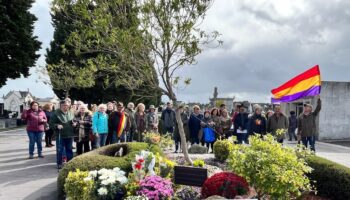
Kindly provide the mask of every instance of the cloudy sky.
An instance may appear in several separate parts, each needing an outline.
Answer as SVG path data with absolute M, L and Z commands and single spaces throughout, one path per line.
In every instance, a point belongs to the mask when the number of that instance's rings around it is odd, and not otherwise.
M 214 49 L 206 49 L 203 54 L 198 57 L 198 65 L 185 67 L 179 72 L 179 76 L 192 77 L 192 84 L 177 91 L 179 99 L 187 102 L 192 101 L 207 102 L 216 85 L 219 89 L 219 96 L 226 97 L 235 97 L 239 100 L 246 100 L 264 102 L 268 102 L 270 97 L 270 90 L 278 86 L 298 74 L 317 64 L 321 66 L 322 79 L 329 81 L 350 81 L 350 37 L 350 1 L 346 0 L 322 1 L 313 0 L 216 0 L 202 25 L 203 29 L 210 31 L 217 30 L 222 34 L 221 39 L 225 42 L 221 47 Z M 47 0 L 37 0 L 33 7 L 32 11 L 39 19 L 36 25 L 35 33 L 43 43 L 43 49 L 39 52 L 43 55 L 38 62 L 38 65 L 45 65 L 44 60 L 45 48 L 47 48 L 52 37 L 53 29 L 50 23 L 49 4 Z M 33 68 L 33 75 L 26 79 L 10 80 L 0 91 L 1 95 L 9 91 L 29 88 L 34 95 L 40 97 L 52 96 L 53 92 L 50 88 L 37 81 L 37 77 Z

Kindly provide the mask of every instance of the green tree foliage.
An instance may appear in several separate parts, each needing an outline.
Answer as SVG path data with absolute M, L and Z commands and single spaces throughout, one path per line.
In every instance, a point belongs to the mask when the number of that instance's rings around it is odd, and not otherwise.
M 97 1 L 84 0 L 72 1 L 54 0 L 52 7 L 52 16 L 55 29 L 54 40 L 51 44 L 51 48 L 48 52 L 47 61 L 48 65 L 47 69 L 54 89 L 57 95 L 62 97 L 68 89 L 59 84 L 55 84 L 54 78 L 62 77 L 57 69 L 62 66 L 61 59 L 74 69 L 73 73 L 64 75 L 64 78 L 76 80 L 75 84 L 69 84 L 70 96 L 74 99 L 79 99 L 89 103 L 92 102 L 99 103 L 103 101 L 119 100 L 124 101 L 147 102 L 155 104 L 159 104 L 160 98 L 160 92 L 153 90 L 154 92 L 150 93 L 150 87 L 153 89 L 158 85 L 158 81 L 155 69 L 153 68 L 152 61 L 148 56 L 149 52 L 143 43 L 143 38 L 138 28 L 137 11 L 134 7 L 133 1 L 122 0 L 118 1 L 96 0 Z M 78 73 L 74 72 L 79 70 L 90 71 L 91 76 L 87 76 L 83 73 Z M 57 80 L 57 83 L 66 82 L 62 78 Z M 110 47 L 110 49 L 105 48 L 104 45 Z
M 260 200 L 268 197 L 271 199 L 291 199 L 300 196 L 302 191 L 308 191 L 311 189 L 310 180 L 305 176 L 313 170 L 308 166 L 303 158 L 299 158 L 295 150 L 290 148 L 284 147 L 280 144 L 270 135 L 269 135 L 262 139 L 258 136 L 252 136 L 250 139 L 250 146 L 240 145 L 234 145 L 228 159 L 228 167 L 235 173 L 245 178 L 251 186 L 255 188 L 258 194 Z
M 34 0 L 24 0 L 10 1 L 2 0 L 0 3 L 0 69 L 0 87 L 5 85 L 7 78 L 11 78 L 13 79 L 18 78 L 22 75 L 25 77 L 29 76 L 29 68 L 35 65 L 35 63 L 39 56 L 36 52 L 40 49 L 41 44 L 33 34 L 34 26 L 34 22 L 38 19 L 28 11 L 30 9 Z

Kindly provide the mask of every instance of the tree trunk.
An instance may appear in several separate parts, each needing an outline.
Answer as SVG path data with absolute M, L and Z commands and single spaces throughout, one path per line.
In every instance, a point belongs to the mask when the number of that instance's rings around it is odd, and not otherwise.
M 178 126 L 178 128 L 181 140 L 181 146 L 184 156 L 184 157 L 186 161 L 189 165 L 192 165 L 193 163 L 189 156 L 188 151 L 187 145 L 186 138 L 185 134 L 181 117 L 181 114 L 179 110 L 177 110 L 176 113 L 176 118 Z

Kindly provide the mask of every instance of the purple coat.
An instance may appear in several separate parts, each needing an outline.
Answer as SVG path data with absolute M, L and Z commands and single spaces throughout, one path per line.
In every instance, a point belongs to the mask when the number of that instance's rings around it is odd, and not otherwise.
M 27 110 L 24 110 L 21 117 L 25 120 L 27 121 L 27 131 L 40 132 L 44 132 L 45 130 L 45 126 L 47 123 L 47 119 L 45 114 L 46 113 L 41 110 L 40 110 L 36 112 L 31 109 Z

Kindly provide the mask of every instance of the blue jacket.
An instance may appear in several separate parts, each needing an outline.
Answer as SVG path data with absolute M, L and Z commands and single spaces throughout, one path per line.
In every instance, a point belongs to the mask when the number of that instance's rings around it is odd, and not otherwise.
M 193 138 L 198 138 L 198 135 L 201 128 L 202 128 L 200 122 L 201 124 L 201 120 L 203 120 L 203 116 L 204 115 L 200 114 L 197 116 L 196 117 L 193 113 L 190 117 L 188 124 L 189 129 L 190 133 L 190 137 Z
M 108 132 L 108 116 L 105 112 L 104 114 L 99 112 L 95 112 L 92 119 L 93 123 L 93 133 L 96 134 L 96 133 L 101 134 L 107 134 Z

